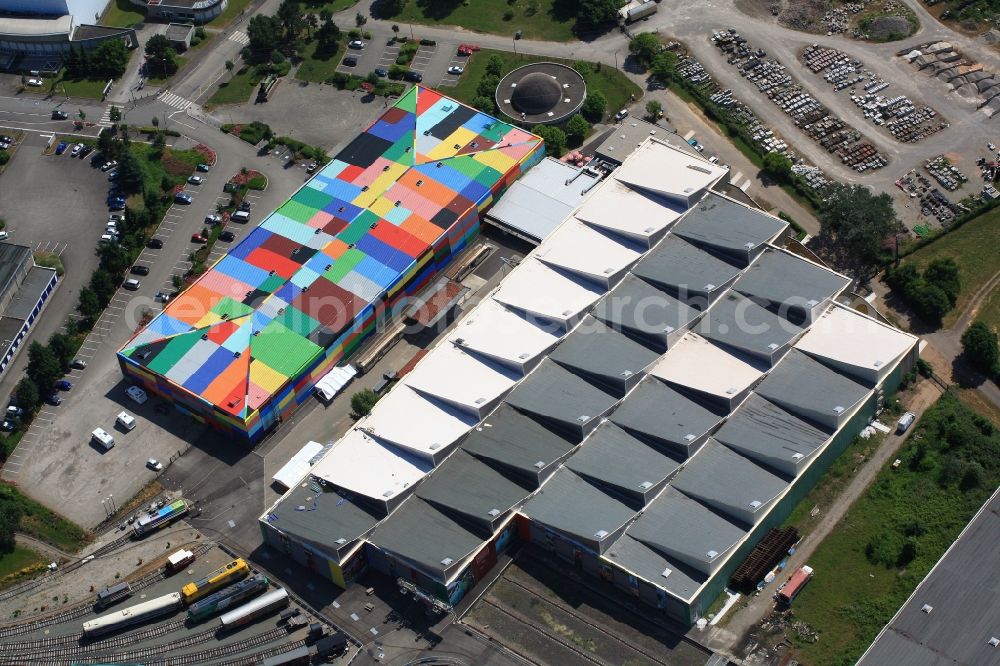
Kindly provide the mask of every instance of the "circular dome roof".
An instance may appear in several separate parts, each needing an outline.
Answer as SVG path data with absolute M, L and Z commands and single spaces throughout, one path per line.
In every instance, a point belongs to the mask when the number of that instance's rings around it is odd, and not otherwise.
M 554 109 L 561 99 L 562 93 L 559 83 L 551 76 L 540 72 L 534 72 L 526 75 L 518 82 L 510 100 L 516 110 L 531 115 L 542 114 Z

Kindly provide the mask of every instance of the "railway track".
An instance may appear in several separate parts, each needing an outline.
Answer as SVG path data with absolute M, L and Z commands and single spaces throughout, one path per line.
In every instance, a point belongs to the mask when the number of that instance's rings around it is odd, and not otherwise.
M 42 654 L 53 649 L 58 650 L 62 646 L 74 645 L 84 649 L 101 650 L 109 647 L 113 649 L 128 645 L 134 642 L 155 638 L 170 632 L 184 627 L 186 623 L 186 616 L 178 620 L 135 633 L 90 641 L 86 640 L 82 633 L 64 636 L 54 637 L 16 643 L 0 645 L 0 650 L 3 654 L 0 660 L 7 656 L 25 652 L 35 655 Z
M 506 616 L 518 624 L 523 626 L 530 632 L 538 634 L 548 641 L 554 641 L 563 647 L 578 655 L 589 662 L 601 666 L 610 666 L 604 662 L 582 650 L 571 643 L 555 635 L 542 630 L 535 623 L 527 621 L 518 615 L 511 612 L 507 609 L 497 604 L 488 598 L 483 598 L 482 602 Z
M 93 603 L 89 602 L 84 605 L 32 622 L 0 627 L 0 639 L 30 633 L 51 626 L 74 620 L 85 616 L 93 611 Z M 133 591 L 140 591 L 166 578 L 166 569 L 162 568 L 154 572 L 147 574 L 131 582 Z M 199 543 L 191 549 L 197 557 L 212 549 L 215 545 L 208 543 Z M 0 643 L 0 651 L 6 650 L 10 646 L 16 647 L 17 643 Z
M 306 641 L 302 640 L 296 642 L 280 646 L 256 653 L 252 655 L 248 655 L 224 662 L 218 666 L 256 666 L 264 660 L 298 648 L 307 645 Z

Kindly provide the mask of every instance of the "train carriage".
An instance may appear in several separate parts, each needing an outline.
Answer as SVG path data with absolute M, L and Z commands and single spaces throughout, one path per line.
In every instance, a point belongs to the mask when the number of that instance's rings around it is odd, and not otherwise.
M 236 628 L 275 611 L 288 605 L 289 599 L 287 591 L 283 588 L 277 588 L 258 598 L 223 615 L 220 619 L 220 628 L 224 631 Z
M 220 590 L 190 605 L 188 609 L 188 617 L 193 622 L 198 622 L 210 616 L 224 611 L 257 594 L 266 590 L 268 586 L 268 579 L 262 575 L 255 575 Z
M 188 583 L 182 587 L 181 594 L 185 603 L 189 605 L 202 598 L 247 576 L 250 572 L 249 566 L 242 558 L 238 558 L 213 571 L 201 579 Z
M 132 625 L 173 612 L 181 606 L 181 595 L 175 592 L 116 611 L 83 623 L 83 634 L 88 637 L 98 636 L 110 632 L 122 629 Z

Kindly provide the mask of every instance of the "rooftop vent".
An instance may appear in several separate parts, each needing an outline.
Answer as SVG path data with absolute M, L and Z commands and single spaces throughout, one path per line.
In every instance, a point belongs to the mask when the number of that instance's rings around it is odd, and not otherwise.
M 525 352 L 526 353 L 522 353 L 517 357 L 521 360 L 525 360 L 529 358 L 530 358 L 530 354 Z
M 689 433 L 684 436 L 685 441 L 690 442 L 695 440 L 696 436 L 693 434 Z
M 443 566 L 447 567 L 451 565 L 454 561 L 453 559 L 449 557 L 444 557 L 440 562 Z
M 716 289 L 716 285 L 715 285 L 711 283 L 705 285 L 704 290 L 706 291 L 710 291 Z
M 694 188 L 690 187 L 686 187 L 683 191 L 686 195 L 687 194 L 693 191 Z
M 651 233 L 656 230 L 655 229 L 654 227 L 650 226 L 651 227 L 647 227 L 644 229 L 644 233 Z
M 205 333 L 201 335 L 201 339 L 204 340 L 208 340 L 208 335 L 209 334 Z
M 614 273 L 614 269 L 610 267 L 603 269 L 603 274 L 608 275 Z
M 737 393 L 738 392 L 736 388 L 735 387 L 731 387 L 726 390 L 726 394 L 729 395 L 733 395 Z
M 767 346 L 769 350 L 773 351 L 779 348 L 779 345 L 776 343 L 771 343 Z
M 590 416 L 588 415 L 580 415 L 577 419 L 578 422 L 583 423 L 587 422 L 590 418 Z
M 384 172 L 388 171 L 390 167 L 389 165 L 385 165 L 382 171 Z
M 431 451 L 435 451 L 441 447 L 442 446 L 438 443 L 433 443 L 429 447 Z
M 809 307 L 813 307 L 817 305 L 818 301 L 814 299 L 809 299 L 806 303 Z
M 837 405 L 833 409 L 834 412 L 839 415 L 845 411 L 845 407 Z
M 748 242 L 744 244 L 744 247 L 747 249 L 752 249 L 755 247 L 755 243 L 751 242 Z
M 486 398 L 481 397 L 474 400 L 475 404 L 480 405 L 486 402 Z
M 707 168 L 699 165 L 689 164 L 687 168 L 707 175 L 711 175 L 712 171 Z
M 344 545 L 348 542 L 345 538 L 341 537 L 337 539 L 336 538 L 335 543 L 338 545 Z
M 416 186 L 418 187 L 422 186 L 424 182 L 422 179 L 418 179 L 416 182 Z
M 668 334 L 673 332 L 676 329 L 673 327 L 668 325 L 664 327 L 664 331 L 663 332 Z
M 665 578 L 669 577 L 673 571 L 669 568 L 665 568 L 661 575 Z
M 607 537 L 609 533 L 605 530 L 598 530 L 594 535 L 594 537 L 598 540 L 602 540 Z
M 499 509 L 493 508 L 487 512 L 489 516 L 494 517 L 496 517 L 501 513 Z
M 710 550 L 706 552 L 707 559 L 711 560 L 718 556 L 718 552 L 714 550 Z
M 537 461 L 533 466 L 537 469 L 543 469 L 545 466 L 545 462 L 541 461 Z
M 368 191 L 369 187 L 368 185 L 365 185 L 360 189 L 364 192 Z
M 801 453 L 797 453 L 792 454 L 792 459 L 795 463 L 796 462 L 800 461 L 805 456 Z
M 921 608 L 921 611 L 926 614 L 930 614 L 934 607 L 928 604 L 924 604 Z
M 999 644 L 1000 646 L 1000 640 L 996 637 L 991 637 L 988 642 L 988 644 L 992 647 L 998 647 Z
M 573 311 L 568 309 L 562 312 L 562 315 L 567 317 L 573 314 Z
M 387 490 L 382 493 L 382 497 L 388 498 L 392 497 L 394 493 L 391 490 Z
M 621 377 L 627 379 L 633 376 L 634 372 L 629 370 L 625 370 L 620 373 Z
M 755 510 L 759 508 L 762 504 L 760 501 L 755 500 L 751 502 L 750 502 L 749 506 L 751 510 Z
M 873 366 L 876 368 L 881 367 L 884 363 L 883 361 L 879 360 L 878 360 L 874 362 Z
M 644 481 L 639 484 L 639 488 L 642 490 L 648 490 L 653 485 L 652 482 L 648 481 Z

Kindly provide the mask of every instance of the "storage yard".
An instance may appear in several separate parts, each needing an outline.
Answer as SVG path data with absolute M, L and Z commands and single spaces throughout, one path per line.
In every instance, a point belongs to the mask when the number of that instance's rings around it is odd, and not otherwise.
M 860 172 L 880 169 L 888 163 L 886 156 L 882 154 L 856 129 L 830 112 L 823 104 L 809 93 L 787 72 L 786 67 L 764 50 L 751 44 L 734 29 L 712 33 L 712 41 L 720 50 L 728 55 L 727 62 L 785 112 L 803 132 L 828 152 L 836 156 L 844 165 Z

